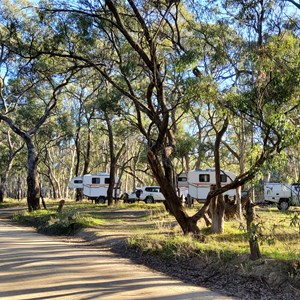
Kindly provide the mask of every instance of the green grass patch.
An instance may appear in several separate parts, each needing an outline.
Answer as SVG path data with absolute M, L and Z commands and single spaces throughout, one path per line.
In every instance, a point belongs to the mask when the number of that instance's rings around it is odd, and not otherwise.
M 155 230 L 156 234 L 141 233 L 137 236 L 129 238 L 129 246 L 146 253 L 153 253 L 158 254 L 163 257 L 175 257 L 175 258 L 187 256 L 214 256 L 224 261 L 228 261 L 244 254 L 249 254 L 249 241 L 245 223 L 240 223 L 236 220 L 225 222 L 225 229 L 223 234 L 211 234 L 210 228 L 202 227 L 202 233 L 205 237 L 205 242 L 200 242 L 189 236 L 183 236 L 178 227 L 174 227 L 168 226 L 170 220 L 167 219 L 163 216 Z M 257 209 L 257 217 L 255 221 L 258 228 L 258 238 L 261 252 L 264 257 L 274 259 L 294 261 L 300 261 L 300 251 L 299 212 L 295 211 L 281 212 L 274 208 L 269 209 Z M 165 219 L 164 231 L 161 225 Z
M 2 202 L 0 202 L 0 209 L 3 208 L 9 208 L 16 207 L 22 205 L 22 206 L 27 205 L 26 202 L 27 201 L 14 199 L 8 198 L 7 198 Z
M 164 257 L 207 256 L 211 255 L 227 261 L 235 257 L 249 253 L 249 244 L 245 221 L 241 223 L 236 220 L 226 221 L 224 233 L 220 234 L 211 234 L 210 229 L 206 227 L 202 220 L 198 224 L 205 239 L 204 243 L 189 236 L 183 236 L 182 232 L 175 219 L 166 212 L 162 203 L 152 204 L 146 204 L 142 202 L 131 204 L 121 202 L 111 207 L 106 205 L 93 204 L 87 200 L 77 202 L 67 200 L 61 215 L 56 212 L 58 201 L 49 202 L 48 210 L 42 210 L 30 213 L 18 213 L 13 219 L 23 224 L 36 227 L 41 232 L 52 234 L 69 235 L 84 227 L 99 227 L 102 231 L 110 234 L 119 233 L 130 236 L 128 245 L 141 251 L 156 253 Z M 278 211 L 276 207 L 267 208 L 257 208 L 257 216 L 255 223 L 261 252 L 264 257 L 275 259 L 300 261 L 300 216 L 299 209 L 293 208 L 286 212 Z M 196 210 L 195 208 L 187 211 L 191 216 Z
M 104 223 L 103 220 L 93 218 L 90 216 L 82 214 L 78 211 L 71 209 L 65 209 L 63 213 L 58 213 L 53 210 L 41 210 L 30 212 L 24 212 L 18 213 L 13 216 L 13 220 L 18 222 L 23 225 L 35 227 L 39 232 L 48 234 L 57 235 L 72 235 L 78 230 L 85 227 L 89 227 L 98 226 Z

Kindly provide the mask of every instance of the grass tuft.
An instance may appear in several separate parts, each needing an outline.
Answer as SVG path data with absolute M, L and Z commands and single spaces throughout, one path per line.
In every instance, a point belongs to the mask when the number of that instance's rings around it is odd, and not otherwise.
M 29 226 L 35 227 L 39 232 L 47 234 L 56 235 L 72 235 L 80 229 L 85 227 L 89 227 L 96 226 L 101 224 L 101 220 L 92 218 L 92 217 L 84 215 L 77 211 L 69 208 L 62 213 L 58 213 L 53 210 L 41 210 L 30 212 L 22 212 L 18 213 L 13 216 L 13 220 L 14 220 L 24 225 Z

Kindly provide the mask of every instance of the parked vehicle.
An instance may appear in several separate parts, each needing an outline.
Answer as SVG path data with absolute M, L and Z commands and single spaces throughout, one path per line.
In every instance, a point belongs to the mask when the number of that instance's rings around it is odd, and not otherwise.
M 300 183 L 294 184 L 270 183 L 265 183 L 264 186 L 264 198 L 265 202 L 270 203 L 276 203 L 279 210 L 288 210 L 289 206 L 295 206 L 300 205 Z
M 83 178 L 82 176 L 78 176 L 73 178 L 69 181 L 68 186 L 70 189 L 83 188 Z
M 136 201 L 143 201 L 146 203 L 153 203 L 158 202 L 166 200 L 165 199 L 163 195 L 160 191 L 160 187 L 158 186 L 145 186 L 147 187 L 140 188 L 135 190 L 135 191 L 128 195 L 126 202 L 133 203 Z
M 204 201 L 207 197 L 208 194 L 211 189 L 211 186 L 216 184 L 215 169 L 209 169 L 203 170 L 195 170 L 188 172 L 187 176 L 188 188 L 188 192 L 191 197 L 195 199 L 199 202 Z M 225 170 L 221 170 L 221 185 L 224 186 L 229 183 L 233 181 L 237 176 L 233 173 Z M 230 197 L 236 196 L 236 192 L 235 188 L 227 191 L 224 195 L 228 195 Z
M 99 173 L 97 174 L 86 174 L 82 176 L 75 177 L 70 181 L 68 185 L 70 189 L 78 188 L 82 188 L 84 196 L 88 197 L 88 199 L 93 200 L 97 203 L 105 203 L 107 198 L 107 191 L 109 186 L 110 180 L 110 175 L 107 173 Z M 115 178 L 114 196 L 119 198 L 121 194 L 120 187 L 117 187 L 118 177 Z

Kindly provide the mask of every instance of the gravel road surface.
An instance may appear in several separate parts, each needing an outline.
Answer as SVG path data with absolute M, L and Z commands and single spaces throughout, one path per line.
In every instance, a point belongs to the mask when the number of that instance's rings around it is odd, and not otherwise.
M 106 300 L 111 299 L 115 300 L 152 299 L 176 300 L 183 299 L 234 299 L 216 293 L 204 288 L 188 285 L 140 265 L 133 263 L 127 259 L 119 257 L 107 249 L 100 249 L 74 242 L 66 242 L 57 238 L 42 235 L 29 228 L 17 227 L 6 221 L 0 219 L 0 299 L 12 300 L 17 299 L 23 300 L 30 299 L 38 300 L 43 299 L 101 299 Z

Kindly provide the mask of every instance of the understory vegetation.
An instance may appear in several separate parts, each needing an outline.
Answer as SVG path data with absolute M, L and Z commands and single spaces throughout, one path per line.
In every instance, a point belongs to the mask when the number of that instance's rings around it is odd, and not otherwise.
M 57 210 L 57 204 L 50 203 L 48 210 L 42 210 L 31 212 L 20 211 L 13 216 L 14 220 L 22 224 L 36 227 L 39 232 L 57 235 L 73 235 L 81 228 L 93 227 L 98 234 L 121 234 L 127 237 L 129 247 L 136 249 L 145 253 L 157 254 L 163 257 L 181 258 L 195 256 L 207 257 L 212 256 L 228 262 L 240 255 L 249 254 L 249 240 L 244 221 L 230 220 L 226 222 L 225 233 L 221 234 L 212 234 L 209 227 L 205 227 L 204 222 L 200 224 L 204 238 L 203 242 L 190 235 L 182 235 L 181 231 L 174 218 L 167 213 L 162 204 L 146 204 L 142 203 L 128 204 L 120 203 L 112 207 L 105 205 L 96 205 L 84 201 L 80 203 L 67 202 L 61 214 Z M 255 223 L 257 235 L 263 257 L 273 259 L 296 261 L 300 262 L 300 213 L 298 208 L 292 208 L 286 212 L 278 211 L 276 207 L 266 206 L 257 208 L 257 218 Z

